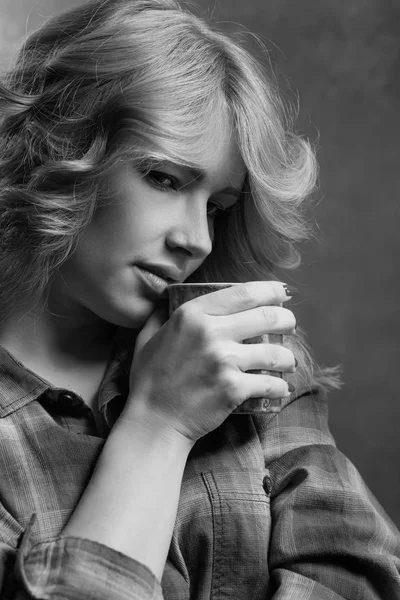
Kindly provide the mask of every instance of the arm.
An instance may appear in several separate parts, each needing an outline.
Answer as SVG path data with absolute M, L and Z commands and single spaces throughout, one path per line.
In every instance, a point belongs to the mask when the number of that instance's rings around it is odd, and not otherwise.
M 185 464 L 192 445 L 186 438 L 168 432 L 166 425 L 151 414 L 147 419 L 137 418 L 133 421 L 122 419 L 117 422 L 108 439 L 89 484 L 64 531 L 64 535 L 79 536 L 99 542 L 147 565 L 161 581 L 172 536 Z
M 355 467 L 336 448 L 328 430 L 326 397 L 316 392 L 306 394 L 290 404 L 268 425 L 257 423 L 265 451 L 266 465 L 271 476 L 272 488 L 271 500 L 272 532 L 270 551 L 271 593 L 274 600 L 285 600 L 301 594 L 308 600 L 360 599 L 365 600 L 395 600 L 400 597 L 400 534 L 365 485 Z
M 162 600 L 161 586 L 150 570 L 142 564 L 108 547 L 90 540 L 68 536 L 57 537 L 37 543 L 33 532 L 35 521 L 34 514 L 25 530 L 0 503 L 0 600 L 26 600 L 46 598 L 62 598 L 66 600 L 85 600 L 91 598 L 98 600 Z
M 196 440 L 220 425 L 235 407 L 247 397 L 260 395 L 259 390 L 268 389 L 272 397 L 281 397 L 288 393 L 287 383 L 279 378 L 247 375 L 230 364 L 235 355 L 222 352 L 234 334 L 231 322 L 225 315 L 222 321 L 226 330 L 221 328 L 221 316 L 253 303 L 264 303 L 268 289 L 274 302 L 277 294 L 281 303 L 287 298 L 285 288 L 280 284 L 265 285 L 259 282 L 250 286 L 247 293 L 226 289 L 193 300 L 176 311 L 163 326 L 156 312 L 137 337 L 131 372 L 130 393 L 123 411 L 112 430 L 90 482 L 64 531 L 66 535 L 80 536 L 102 543 L 143 563 L 161 579 L 173 533 L 183 473 L 188 455 Z M 275 327 L 283 331 L 293 331 L 294 317 L 290 311 L 273 305 Z M 248 332 L 249 322 L 254 328 L 266 327 L 264 311 L 240 311 L 243 329 Z M 234 350 L 243 353 L 243 345 L 234 341 Z M 235 316 L 236 329 L 240 326 L 240 318 Z M 293 354 L 289 353 L 289 363 L 294 362 Z M 252 289 L 256 299 L 250 296 Z M 244 351 L 252 352 L 249 346 Z
M 91 480 L 61 536 L 35 543 L 34 519 L 26 528 L 20 524 L 0 505 L 0 597 L 4 600 L 62 597 L 69 600 L 82 600 L 94 597 L 98 600 L 153 600 L 162 598 L 161 586 L 157 578 L 161 578 L 173 530 L 183 471 L 191 444 L 182 438 L 166 435 L 154 418 L 144 423 L 138 419 L 134 423 L 122 421 L 116 424 L 103 449 Z M 11 444 L 8 449 L 11 453 L 16 448 Z
M 226 289 L 192 301 L 191 306 L 178 309 L 165 324 L 142 345 L 137 343 L 145 336 L 146 326 L 138 336 L 132 368 L 129 398 L 105 444 L 96 468 L 69 521 L 59 538 L 31 545 L 28 531 L 18 552 L 17 565 L 19 583 L 31 597 L 61 596 L 73 600 L 95 597 L 99 600 L 110 600 L 110 589 L 113 600 L 161 598 L 160 586 L 155 576 L 161 577 L 171 539 L 183 472 L 189 451 L 197 439 L 218 427 L 238 404 L 248 397 L 258 397 L 267 393 L 272 398 L 280 398 L 288 394 L 287 382 L 269 375 L 254 375 L 243 372 L 238 366 L 246 364 L 249 369 L 270 360 L 258 345 L 245 347 L 238 340 L 250 337 L 252 333 L 268 331 L 287 333 L 294 329 L 294 315 L 276 304 L 287 300 L 285 287 L 275 282 L 254 282 L 232 289 Z M 294 365 L 294 356 L 288 351 L 276 346 L 272 367 L 281 370 Z M 126 578 L 130 573 L 134 584 L 130 588 Z M 230 348 L 229 355 L 224 352 L 228 344 Z

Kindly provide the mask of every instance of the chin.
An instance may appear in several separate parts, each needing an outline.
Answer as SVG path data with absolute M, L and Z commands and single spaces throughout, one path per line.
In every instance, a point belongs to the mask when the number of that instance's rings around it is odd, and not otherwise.
M 120 327 L 128 329 L 141 329 L 145 324 L 151 313 L 144 316 L 139 316 L 137 315 L 133 317 L 126 315 L 121 316 L 117 319 L 116 319 L 114 324 Z
M 104 320 L 116 326 L 131 329 L 138 329 L 142 328 L 147 320 L 154 310 L 155 304 L 148 301 L 133 299 L 129 303 L 125 303 L 123 306 L 114 304 L 106 307 L 101 312 L 98 307 L 95 312 Z

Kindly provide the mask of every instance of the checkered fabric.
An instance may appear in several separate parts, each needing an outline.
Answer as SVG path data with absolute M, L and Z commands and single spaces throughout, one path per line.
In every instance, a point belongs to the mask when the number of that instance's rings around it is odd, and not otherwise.
M 81 600 L 277 600 L 400 600 L 400 534 L 363 482 L 355 467 L 338 451 L 328 429 L 326 396 L 318 390 L 305 390 L 287 400 L 282 412 L 265 416 L 231 415 L 222 426 L 196 443 L 188 459 L 181 490 L 178 512 L 169 554 L 161 583 L 144 565 L 105 546 L 89 540 L 62 535 L 63 529 L 87 484 L 110 427 L 122 407 L 128 389 L 124 357 L 118 353 L 110 365 L 99 394 L 99 406 L 105 419 L 101 432 L 84 400 L 69 390 L 58 390 L 16 361 L 10 354 L 0 347 L 0 587 L 2 600 L 50 599 Z

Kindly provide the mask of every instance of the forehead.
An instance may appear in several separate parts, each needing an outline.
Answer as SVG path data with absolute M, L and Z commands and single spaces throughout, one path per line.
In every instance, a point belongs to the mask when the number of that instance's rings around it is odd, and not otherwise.
M 199 177 L 212 183 L 223 182 L 227 181 L 237 187 L 241 186 L 246 175 L 247 170 L 240 151 L 236 138 L 235 131 L 230 118 L 222 112 L 217 119 L 213 119 L 212 125 L 203 134 L 202 138 L 202 143 L 198 145 L 191 158 L 193 162 L 193 171 Z
M 126 152 L 126 157 L 142 164 L 144 168 L 166 162 L 191 169 L 194 175 L 202 179 L 223 181 L 227 180 L 237 187 L 241 186 L 248 170 L 242 158 L 234 124 L 228 108 L 225 102 L 212 103 L 212 101 L 195 111 L 182 109 L 174 111 L 153 112 L 152 133 L 143 137 L 141 130 L 132 129 L 128 128 L 121 132 L 118 142 L 119 146 Z M 136 144 L 139 138 L 140 144 Z

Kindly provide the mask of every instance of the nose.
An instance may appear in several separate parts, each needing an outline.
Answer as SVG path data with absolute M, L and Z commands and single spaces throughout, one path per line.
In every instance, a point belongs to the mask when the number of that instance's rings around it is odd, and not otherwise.
M 213 236 L 212 225 L 207 216 L 207 202 L 197 202 L 193 197 L 183 211 L 182 206 L 178 217 L 170 226 L 167 237 L 167 244 L 171 249 L 184 251 L 187 256 L 189 255 L 191 259 L 203 260 L 211 253 Z

